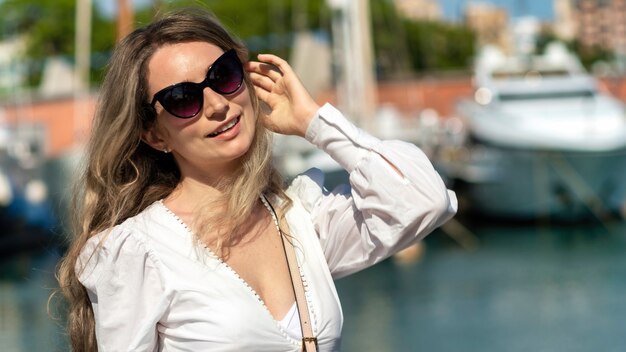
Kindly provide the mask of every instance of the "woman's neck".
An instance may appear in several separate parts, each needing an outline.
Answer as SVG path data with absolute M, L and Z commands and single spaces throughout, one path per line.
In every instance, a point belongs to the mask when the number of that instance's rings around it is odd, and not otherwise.
M 223 195 L 223 191 L 220 190 L 216 183 L 211 183 L 203 182 L 194 178 L 184 177 L 176 188 L 164 201 L 171 209 L 177 213 L 192 213 L 201 204 L 206 204 L 218 199 Z
M 202 214 L 208 214 L 202 210 L 207 210 L 213 214 L 225 209 L 226 204 L 218 202 L 223 194 L 219 189 L 196 180 L 191 179 L 189 180 L 183 180 L 173 192 L 163 200 L 165 206 L 177 216 L 191 229 L 198 230 L 201 235 L 199 239 L 211 248 L 218 240 L 219 232 L 209 232 L 201 231 L 204 229 L 203 224 Z M 241 245 L 253 240 L 259 235 L 261 230 L 271 222 L 271 218 L 268 215 L 259 198 L 257 200 L 245 221 L 237 226 L 237 232 L 225 238 L 228 241 L 221 244 L 225 249 L 235 245 Z

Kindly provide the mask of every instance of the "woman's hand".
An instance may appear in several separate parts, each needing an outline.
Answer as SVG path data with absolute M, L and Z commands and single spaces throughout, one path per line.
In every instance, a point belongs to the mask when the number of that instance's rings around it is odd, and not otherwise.
M 249 73 L 257 95 L 272 110 L 263 116 L 265 126 L 274 132 L 282 134 L 304 136 L 311 120 L 319 109 L 319 105 L 314 101 L 288 63 L 284 60 L 274 55 L 268 54 L 259 54 L 258 58 L 260 62 L 251 61 L 244 66 Z

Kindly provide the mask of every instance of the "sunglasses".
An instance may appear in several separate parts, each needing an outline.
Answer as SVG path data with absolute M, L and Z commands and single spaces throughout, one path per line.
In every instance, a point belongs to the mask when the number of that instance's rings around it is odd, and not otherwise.
M 224 95 L 231 94 L 235 92 L 241 87 L 244 76 L 242 64 L 237 55 L 235 49 L 230 49 L 221 55 L 209 68 L 205 79 L 201 83 L 185 82 L 180 83 L 164 88 L 155 94 L 150 105 L 153 109 L 158 101 L 165 110 L 176 117 L 185 119 L 194 117 L 200 112 L 203 106 L 204 98 L 204 90 L 207 86 L 217 93 Z

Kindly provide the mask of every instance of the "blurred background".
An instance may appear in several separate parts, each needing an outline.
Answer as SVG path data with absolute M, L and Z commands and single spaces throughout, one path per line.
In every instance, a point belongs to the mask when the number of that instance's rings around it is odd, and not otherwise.
M 55 268 L 68 243 L 68 204 L 71 182 L 83 152 L 106 64 L 117 40 L 161 13 L 187 5 L 207 7 L 249 46 L 251 56 L 268 51 L 288 59 L 316 100 L 335 104 L 362 128 L 382 138 L 402 139 L 422 147 L 460 201 L 459 215 L 419 244 L 374 267 L 337 282 L 345 314 L 343 351 L 625 351 L 626 343 L 626 127 L 626 0 L 252 0 L 248 1 L 84 0 L 0 0 L 0 347 L 4 351 L 68 351 L 60 300 L 47 300 L 56 287 Z M 346 181 L 346 176 L 333 161 L 301 140 L 276 136 L 275 162 L 288 179 L 314 165 L 329 173 L 328 188 Z

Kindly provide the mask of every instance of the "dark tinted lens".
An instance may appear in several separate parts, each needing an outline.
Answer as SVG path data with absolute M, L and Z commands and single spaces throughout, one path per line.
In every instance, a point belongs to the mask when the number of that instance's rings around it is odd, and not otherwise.
M 244 73 L 242 65 L 234 49 L 231 49 L 218 58 L 209 69 L 207 76 L 203 82 L 198 83 L 184 82 L 164 89 L 156 93 L 150 105 L 154 108 L 154 105 L 158 100 L 166 111 L 171 114 L 180 118 L 191 118 L 198 114 L 202 108 L 204 95 L 203 91 L 206 86 L 220 94 L 231 94 L 237 91 L 242 85 Z
M 231 94 L 238 90 L 242 83 L 243 79 L 243 69 L 241 64 L 237 57 L 236 53 L 233 50 L 232 52 L 228 52 L 213 64 L 208 74 L 208 79 L 211 89 L 221 94 Z
M 195 116 L 202 109 L 202 92 L 194 83 L 182 83 L 168 90 L 161 100 L 162 106 L 169 112 L 177 117 L 188 118 Z

